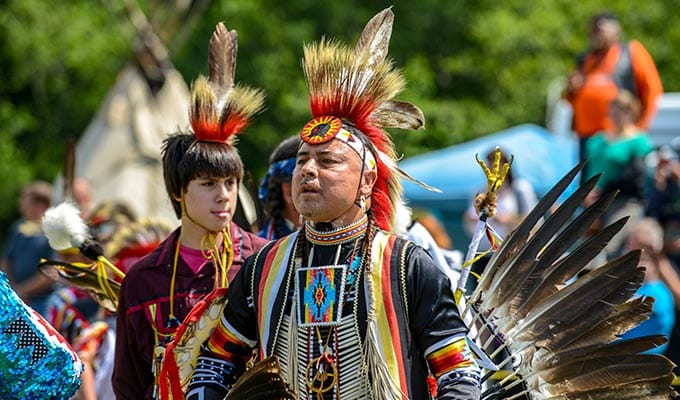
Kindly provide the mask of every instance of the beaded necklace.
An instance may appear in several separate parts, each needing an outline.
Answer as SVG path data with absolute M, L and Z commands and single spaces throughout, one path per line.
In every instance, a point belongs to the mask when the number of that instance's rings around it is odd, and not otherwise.
M 212 260 L 215 270 L 214 288 L 223 287 L 228 287 L 228 273 L 233 263 L 234 252 L 229 223 L 221 232 L 211 231 L 190 216 L 186 211 L 184 196 L 182 196 L 181 204 L 182 208 L 182 214 L 195 224 L 204 229 L 205 231 L 201 238 L 200 246 L 203 257 L 208 260 Z M 154 339 L 155 343 L 152 361 L 152 373 L 154 377 L 154 384 L 153 393 L 154 398 L 158 398 L 159 388 L 159 374 L 166 347 L 174 338 L 176 330 L 182 322 L 174 314 L 175 287 L 177 270 L 180 256 L 181 232 L 175 247 L 172 272 L 169 291 L 169 314 L 166 328 L 173 330 L 166 334 L 161 334 L 153 321 L 150 326 L 154 332 Z M 221 250 L 216 240 L 218 233 L 222 234 Z M 155 315 L 155 311 L 160 311 L 154 306 L 152 315 Z
M 328 246 L 331 245 L 345 243 L 362 235 L 366 232 L 368 225 L 368 217 L 364 214 L 360 219 L 346 226 L 327 231 L 322 231 L 315 228 L 312 223 L 306 222 L 304 231 L 306 239 L 312 244 Z
M 308 268 L 312 268 L 315 245 L 329 246 L 338 245 L 332 265 L 319 268 L 325 271 L 342 268 L 342 281 L 340 287 L 340 293 L 336 296 L 338 309 L 336 319 L 330 322 L 312 323 L 308 321 L 298 321 L 307 331 L 307 343 L 312 343 L 317 339 L 319 348 L 319 356 L 313 357 L 309 360 L 305 369 L 305 383 L 307 387 L 315 396 L 317 400 L 322 400 L 327 392 L 338 390 L 339 380 L 339 373 L 336 359 L 338 334 L 338 328 L 342 315 L 342 309 L 348 296 L 354 288 L 354 283 L 359 280 L 355 277 L 364 257 L 357 251 L 361 246 L 362 240 L 368 229 L 368 218 L 364 215 L 361 219 L 347 226 L 329 231 L 319 231 L 308 223 L 305 228 L 305 238 L 313 245 L 309 251 L 307 260 Z M 354 241 L 349 257 L 348 265 L 338 266 L 342 245 Z M 328 288 L 319 286 L 315 293 L 319 296 L 330 294 Z M 328 326 L 328 331 L 324 341 L 320 326 Z M 306 302 L 301 298 L 298 290 L 298 302 Z M 304 303 L 304 309 L 310 308 L 310 304 Z M 357 298 L 354 302 L 356 311 Z M 331 341 L 332 336 L 336 339 Z

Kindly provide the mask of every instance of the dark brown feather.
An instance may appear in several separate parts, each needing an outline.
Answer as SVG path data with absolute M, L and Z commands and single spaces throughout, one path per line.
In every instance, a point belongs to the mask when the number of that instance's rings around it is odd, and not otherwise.
M 532 341 L 547 335 L 546 328 L 554 325 L 567 324 L 574 320 L 592 305 L 598 303 L 601 298 L 611 293 L 621 285 L 629 282 L 636 282 L 638 287 L 644 276 L 644 270 L 637 267 L 640 254 L 639 250 L 631 252 L 610 262 L 586 275 L 538 304 L 530 316 L 525 319 L 512 330 L 516 332 L 513 336 L 522 341 Z M 633 293 L 627 293 L 629 299 Z
M 617 341 L 606 345 L 597 344 L 593 344 L 577 347 L 571 347 L 565 350 L 548 355 L 541 355 L 532 367 L 538 370 L 544 370 L 554 368 L 563 363 L 568 363 L 585 360 L 592 358 L 599 358 L 607 356 L 631 354 L 637 354 L 657 347 L 667 342 L 667 339 L 661 335 L 655 335 Z
M 605 344 L 617 339 L 621 335 L 648 319 L 653 309 L 654 298 L 648 297 L 640 297 L 618 305 L 610 311 L 607 311 L 609 307 L 603 307 L 605 318 L 591 318 L 579 324 L 573 324 L 568 331 L 556 336 L 545 346 L 554 350 L 572 347 L 584 346 L 590 344 Z M 593 308 L 590 312 L 584 314 L 588 316 L 597 314 L 597 308 Z
M 607 296 L 602 298 L 596 303 L 592 304 L 589 308 L 585 308 L 578 318 L 574 320 L 569 324 L 552 327 L 549 337 L 546 333 L 543 339 L 537 342 L 546 349 L 553 352 L 570 348 L 593 344 L 604 345 L 616 339 L 621 334 L 648 318 L 648 306 L 650 311 L 652 306 L 643 302 L 636 307 L 632 307 L 628 312 L 637 314 L 629 316 L 630 320 L 612 320 L 612 316 L 619 312 L 619 307 L 623 307 L 639 286 L 639 282 L 626 282 Z M 593 327 L 599 327 L 610 332 L 617 332 L 616 336 L 610 333 L 604 336 L 595 331 Z M 638 278 L 642 280 L 641 273 Z
M 469 303 L 474 303 L 478 301 L 483 293 L 488 292 L 489 286 L 496 281 L 499 273 L 505 265 L 505 261 L 510 259 L 521 251 L 535 225 L 545 216 L 569 185 L 574 178 L 581 170 L 585 164 L 585 161 L 579 164 L 570 171 L 549 191 L 545 194 L 537 204 L 524 219 L 522 223 L 506 238 L 502 246 L 491 258 L 488 263 L 487 268 L 479 281 L 474 293 L 470 297 Z
M 592 178 L 579 188 L 561 204 L 559 208 L 542 224 L 538 230 L 527 242 L 514 258 L 508 262 L 498 274 L 496 284 L 490 286 L 489 293 L 483 301 L 482 307 L 492 309 L 508 302 L 526 282 L 530 275 L 540 266 L 547 268 L 557 257 L 561 256 L 564 250 L 573 244 L 578 237 L 569 236 L 570 242 L 561 237 L 556 238 L 544 253 L 545 263 L 537 262 L 536 259 L 539 253 L 554 236 L 567 225 L 587 194 L 592 190 L 597 180 Z M 580 222 L 578 218 L 572 222 L 572 226 Z M 600 213 L 605 209 L 600 208 Z M 510 280 L 505 277 L 512 277 Z
M 540 279 L 536 279 L 530 284 L 525 285 L 519 295 L 514 298 L 513 302 L 517 306 L 510 311 L 519 315 L 525 314 L 519 309 L 530 309 L 536 304 L 536 298 L 545 298 L 546 294 L 540 287 L 548 287 L 555 288 L 578 273 L 597 253 L 598 252 L 585 253 L 579 248 L 572 250 L 566 257 L 554 264 L 552 264 L 574 246 L 592 223 L 600 217 L 613 200 L 614 194 L 610 196 L 603 196 L 595 203 L 578 216 L 541 252 L 532 275 Z M 612 236 L 623 227 L 623 223 L 618 223 L 606 230 L 601 231 L 605 233 L 595 235 L 587 241 L 591 244 L 587 249 L 603 249 Z M 570 256 L 578 257 L 580 262 L 567 262 Z
M 510 357 L 518 355 L 518 350 L 523 347 L 531 349 L 536 348 L 538 352 L 535 360 L 533 353 L 522 354 L 522 365 L 535 365 L 540 363 L 540 357 L 574 348 L 594 345 L 599 346 L 605 345 L 615 339 L 619 335 L 646 319 L 651 309 L 651 301 L 638 299 L 630 302 L 632 306 L 622 307 L 621 311 L 627 318 L 612 319 L 611 315 L 619 313 L 617 307 L 631 297 L 642 280 L 642 273 L 638 273 L 632 282 L 626 281 L 616 288 L 607 296 L 598 298 L 598 301 L 592 301 L 578 310 L 577 314 L 571 321 L 563 322 L 557 319 L 552 320 L 549 324 L 533 326 L 531 332 L 536 341 L 522 343 L 517 335 L 512 337 L 519 342 L 514 344 L 515 350 Z M 602 328 L 607 334 L 594 330 L 593 326 Z M 525 353 L 525 349 L 520 352 Z
M 526 315 L 528 309 L 532 309 L 540 299 L 544 299 L 558 290 L 558 287 L 574 276 L 586 266 L 596 255 L 602 251 L 612 237 L 622 229 L 629 217 L 625 217 L 608 226 L 590 237 L 565 257 L 549 268 L 545 270 L 541 276 L 536 278 L 536 284 L 531 286 L 527 287 L 523 300 L 519 302 L 519 307 L 515 312 L 520 316 Z
M 674 378 L 674 374 L 668 374 L 651 380 L 612 387 L 596 389 L 587 391 L 577 391 L 557 396 L 547 398 L 544 400 L 639 400 L 643 399 L 648 400 L 663 400 L 672 398 L 676 392 L 671 388 L 670 383 Z
M 390 100 L 380 105 L 371 115 L 374 120 L 381 126 L 389 128 L 397 128 L 411 130 L 417 130 L 425 127 L 425 118 L 423 113 L 418 107 L 411 103 L 402 101 Z
M 641 354 L 637 355 L 618 355 L 577 361 L 549 370 L 538 372 L 542 379 L 549 384 L 546 389 L 549 393 L 556 395 L 576 391 L 583 391 L 614 387 L 639 382 L 648 381 L 667 376 L 672 373 L 673 363 L 663 356 L 652 354 Z M 668 381 L 669 386 L 672 381 Z
M 229 31 L 221 21 L 216 27 L 209 43 L 208 72 L 208 79 L 216 100 L 218 112 L 220 112 L 226 100 L 226 96 L 234 85 L 237 52 L 238 48 L 237 37 L 237 33 L 235 30 Z

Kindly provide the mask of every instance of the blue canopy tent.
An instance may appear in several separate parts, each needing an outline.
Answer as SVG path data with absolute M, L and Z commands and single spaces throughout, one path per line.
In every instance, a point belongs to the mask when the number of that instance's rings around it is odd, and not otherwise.
M 523 124 L 464 143 L 402 160 L 398 165 L 412 176 L 440 189 L 442 193 L 428 191 L 410 182 L 404 182 L 405 197 L 412 207 L 428 209 L 441 219 L 450 234 L 457 249 L 464 250 L 470 240 L 462 229 L 462 216 L 475 194 L 485 189 L 486 179 L 483 172 L 475 160 L 475 153 L 483 159 L 485 154 L 496 146 L 500 146 L 503 151 L 514 156 L 513 167 L 513 174 L 528 180 L 534 187 L 539 197 L 546 193 L 562 176 L 578 163 L 578 142 L 572 137 L 554 134 L 537 125 Z

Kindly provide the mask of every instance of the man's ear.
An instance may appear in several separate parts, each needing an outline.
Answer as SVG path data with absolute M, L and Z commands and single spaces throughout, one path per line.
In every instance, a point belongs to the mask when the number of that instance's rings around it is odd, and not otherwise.
M 364 171 L 362 179 L 362 183 L 360 189 L 360 194 L 365 196 L 369 196 L 372 192 L 374 186 L 377 180 L 377 169 L 369 169 Z

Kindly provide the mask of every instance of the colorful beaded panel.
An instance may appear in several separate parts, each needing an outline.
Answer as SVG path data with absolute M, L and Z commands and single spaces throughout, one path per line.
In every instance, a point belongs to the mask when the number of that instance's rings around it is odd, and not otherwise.
M 327 266 L 301 268 L 297 271 L 296 290 L 299 301 L 297 302 L 298 310 L 298 323 L 300 327 L 327 326 L 333 326 L 337 324 L 341 316 L 346 277 L 347 265 L 333 265 Z

